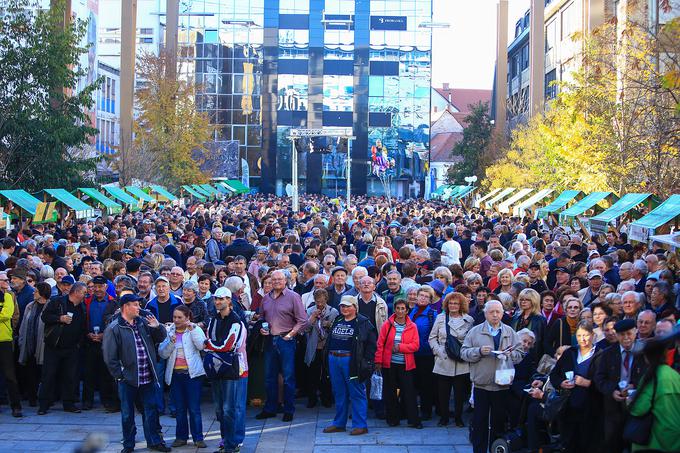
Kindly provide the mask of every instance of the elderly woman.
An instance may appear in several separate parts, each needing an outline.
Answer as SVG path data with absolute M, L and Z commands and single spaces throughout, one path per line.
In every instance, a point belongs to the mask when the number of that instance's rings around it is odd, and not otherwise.
M 440 266 L 434 269 L 433 278 L 440 281 L 444 284 L 445 289 L 443 293 L 446 295 L 454 290 L 452 285 L 453 277 L 451 272 L 446 266 Z
M 476 273 L 472 273 L 465 279 L 465 283 L 470 289 L 473 294 L 475 294 L 478 288 L 482 287 L 483 285 L 483 280 L 480 274 Z
M 575 335 L 577 344 L 568 349 L 559 359 L 550 375 L 550 380 L 554 388 L 569 392 L 568 400 L 564 411 L 560 416 L 560 425 L 561 439 L 568 452 L 581 452 L 594 451 L 593 445 L 597 445 L 594 435 L 599 435 L 593 425 L 593 412 L 596 408 L 597 392 L 592 382 L 595 371 L 593 364 L 596 348 L 593 342 L 594 337 L 592 324 L 586 321 L 578 323 Z M 576 307 L 576 302 L 570 299 L 566 304 L 567 310 L 567 319 L 570 315 L 570 307 Z
M 49 284 L 45 282 L 41 282 L 36 285 L 36 290 L 34 293 L 34 301 L 29 303 L 25 308 L 24 315 L 19 330 L 19 337 L 18 341 L 19 353 L 19 363 L 25 367 L 25 374 L 26 380 L 25 387 L 30 406 L 36 406 L 39 381 L 44 354 L 44 331 L 45 325 L 41 318 L 41 314 L 43 309 L 51 297 L 51 288 Z
M 503 292 L 510 293 L 512 288 L 512 284 L 514 283 L 515 279 L 512 270 L 506 268 L 499 271 L 498 276 L 498 286 L 492 291 L 496 294 L 499 294 Z
M 407 316 L 408 309 L 405 301 L 399 300 L 394 303 L 394 313 L 380 328 L 375 357 L 375 366 L 378 371 L 382 370 L 384 379 L 383 396 L 386 406 L 386 419 L 389 426 L 398 426 L 400 418 L 400 409 L 397 396 L 397 388 L 406 405 L 406 413 L 410 427 L 421 429 L 422 427 L 418 414 L 414 381 L 414 370 L 416 366 L 414 353 L 420 349 L 418 330 L 415 323 Z
M 407 303 L 409 310 L 411 310 L 415 307 L 417 306 L 418 290 L 419 292 L 420 286 L 418 285 L 409 288 L 407 292 Z
M 536 356 L 541 357 L 545 348 L 544 341 L 545 343 L 546 320 L 541 314 L 540 304 L 541 300 L 540 295 L 533 289 L 528 288 L 521 291 L 518 298 L 519 305 L 519 309 L 513 317 L 510 325 L 516 332 L 526 328 L 530 330 L 534 333 L 534 345 Z
M 343 296 L 339 304 L 341 313 L 332 324 L 325 348 L 331 382 L 336 405 L 335 417 L 331 425 L 323 429 L 324 433 L 345 432 L 350 407 L 352 411 L 352 421 L 353 427 L 351 435 L 360 435 L 368 433 L 367 422 L 367 414 L 368 406 L 366 394 L 365 382 L 371 375 L 372 371 L 371 366 L 376 347 L 376 336 L 372 321 L 358 313 L 358 305 L 357 298 L 352 296 Z
M 409 313 L 409 317 L 416 325 L 418 332 L 420 346 L 419 350 L 415 353 L 415 387 L 420 400 L 420 416 L 422 420 L 430 420 L 432 416 L 434 384 L 432 371 L 434 366 L 434 359 L 433 352 L 428 342 L 429 337 L 437 315 L 437 311 L 433 308 L 436 296 L 434 291 L 429 285 L 422 285 L 418 291 L 417 296 L 417 305 Z
M 206 303 L 198 297 L 199 293 L 199 285 L 192 280 L 188 280 L 183 284 L 182 293 L 182 303 L 190 309 L 192 321 L 202 329 L 206 327 L 208 323 L 208 311 Z
M 459 427 L 464 426 L 462 419 L 463 405 L 468 396 L 470 384 L 469 375 L 469 364 L 463 361 L 459 361 L 449 357 L 445 349 L 446 342 L 449 335 L 453 337 L 462 344 L 468 331 L 473 327 L 474 319 L 468 315 L 469 299 L 461 293 L 453 292 L 445 297 L 442 306 L 442 312 L 437 317 L 429 336 L 428 341 L 434 356 L 434 362 L 433 373 L 437 375 L 437 397 L 440 419 L 437 426 L 447 426 L 449 422 L 449 405 L 451 389 L 453 386 L 454 392 L 455 424 Z
M 583 308 L 582 304 L 575 291 L 569 290 L 563 293 L 562 303 L 565 308 L 565 317 L 561 318 L 554 323 L 549 332 L 545 345 L 545 353 L 553 355 L 558 347 L 565 345 L 571 345 L 575 344 L 576 339 L 575 335 L 578 324 L 581 311 Z
M 318 392 L 321 391 L 321 402 L 324 407 L 331 407 L 332 401 L 330 383 L 323 366 L 324 358 L 323 351 L 332 323 L 339 314 L 336 309 L 328 305 L 329 294 L 325 288 L 313 290 L 314 304 L 307 309 L 308 323 L 305 329 L 306 345 L 304 360 L 307 367 L 307 374 L 306 381 L 308 385 L 307 389 L 308 399 L 307 407 L 312 408 L 316 406 L 318 401 Z

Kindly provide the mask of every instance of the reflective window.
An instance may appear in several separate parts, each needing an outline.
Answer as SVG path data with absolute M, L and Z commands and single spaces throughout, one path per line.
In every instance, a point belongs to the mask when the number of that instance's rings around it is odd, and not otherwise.
M 308 102 L 308 76 L 302 75 L 280 74 L 278 77 L 278 85 L 277 110 L 296 111 L 306 111 Z
M 323 78 L 323 111 L 342 111 L 349 112 L 353 110 L 354 76 L 349 76 L 325 75 Z

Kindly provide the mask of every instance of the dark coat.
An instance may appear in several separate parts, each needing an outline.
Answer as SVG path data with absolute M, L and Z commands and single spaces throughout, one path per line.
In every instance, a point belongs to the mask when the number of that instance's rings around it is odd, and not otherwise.
M 529 316 L 528 328 L 534 333 L 536 338 L 533 349 L 539 358 L 542 356 L 546 348 L 546 321 L 544 317 L 540 315 L 533 314 Z M 516 331 L 521 330 L 520 325 L 523 314 L 520 312 L 514 315 L 509 325 Z
M 115 380 L 124 381 L 128 384 L 135 387 L 139 386 L 139 375 L 135 341 L 133 330 L 119 313 L 105 330 L 102 349 L 104 361 L 109 371 Z M 158 345 L 168 336 L 165 327 L 161 324 L 156 328 L 151 328 L 145 319 L 137 317 L 135 321 L 149 358 L 154 382 L 162 382 L 162 377 L 156 376 L 155 365 L 158 361 L 157 354 Z
M 373 325 L 369 319 L 362 315 L 358 314 L 356 319 L 357 321 L 354 336 L 352 340 L 352 344 L 349 375 L 351 380 L 353 378 L 358 378 L 360 382 L 366 381 L 372 374 L 374 370 L 374 359 L 377 347 L 377 334 Z M 327 363 L 330 341 L 327 340 L 324 351 L 324 359 Z M 334 321 L 330 330 L 332 330 L 338 322 L 344 320 L 344 316 L 338 316 Z M 328 370 L 328 363 L 324 369 Z
M 556 350 L 561 346 L 566 345 L 571 346 L 571 335 L 568 323 L 567 324 L 566 318 L 562 317 L 555 321 L 552 326 L 548 331 L 544 345 L 544 353 L 554 356 Z
M 244 256 L 247 262 L 249 262 L 256 251 L 255 247 L 244 239 L 238 238 L 233 241 L 230 245 L 225 248 L 221 258 L 224 261 L 226 257 L 234 257 L 240 255 Z

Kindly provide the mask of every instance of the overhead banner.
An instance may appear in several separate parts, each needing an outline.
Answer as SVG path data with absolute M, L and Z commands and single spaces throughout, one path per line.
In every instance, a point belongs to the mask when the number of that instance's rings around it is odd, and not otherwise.
M 370 25 L 372 30 L 407 31 L 407 16 L 371 16 L 371 21 Z

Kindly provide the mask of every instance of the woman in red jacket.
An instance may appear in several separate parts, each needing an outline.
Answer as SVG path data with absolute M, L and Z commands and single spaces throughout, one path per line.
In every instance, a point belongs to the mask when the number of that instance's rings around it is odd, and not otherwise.
M 416 325 L 407 317 L 408 307 L 405 300 L 397 300 L 394 304 L 394 313 L 381 327 L 378 340 L 375 361 L 376 370 L 383 370 L 383 397 L 386 407 L 386 419 L 389 426 L 398 426 L 400 418 L 400 409 L 397 396 L 397 389 L 400 389 L 400 395 L 403 399 L 405 404 L 409 426 L 418 429 L 422 429 L 422 425 L 418 414 L 414 381 L 414 370 L 416 366 L 414 354 L 419 348 L 419 337 Z

